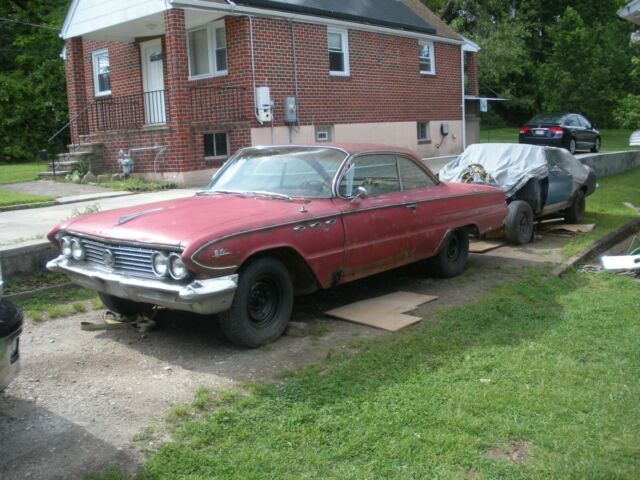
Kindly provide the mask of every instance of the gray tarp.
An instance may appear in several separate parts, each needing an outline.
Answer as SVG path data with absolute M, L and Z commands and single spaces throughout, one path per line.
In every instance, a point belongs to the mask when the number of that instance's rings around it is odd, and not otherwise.
M 448 164 L 439 171 L 439 178 L 444 181 L 451 182 L 462 182 L 461 177 L 464 171 L 471 165 L 481 165 L 488 174 L 495 179 L 496 185 L 503 189 L 508 197 L 512 196 L 532 178 L 543 179 L 548 175 L 549 168 L 545 156 L 545 147 L 522 144 L 475 144 L 468 147 L 459 157 Z

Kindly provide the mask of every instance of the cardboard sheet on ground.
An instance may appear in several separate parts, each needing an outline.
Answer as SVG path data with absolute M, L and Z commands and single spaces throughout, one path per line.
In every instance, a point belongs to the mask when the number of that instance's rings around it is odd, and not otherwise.
M 573 234 L 582 233 L 589 233 L 595 230 L 596 226 L 595 224 L 556 224 L 554 225 L 544 225 L 543 230 L 547 232 L 569 233 Z
M 508 244 L 506 241 L 496 240 L 488 240 L 484 241 L 480 240 L 475 240 L 470 242 L 469 251 L 473 253 L 486 253 L 501 247 Z
M 427 302 L 436 301 L 438 297 L 405 292 L 397 292 L 390 294 L 358 302 L 328 311 L 326 314 L 330 316 L 378 328 L 390 331 L 396 331 L 409 325 L 419 322 L 421 318 L 404 314 Z

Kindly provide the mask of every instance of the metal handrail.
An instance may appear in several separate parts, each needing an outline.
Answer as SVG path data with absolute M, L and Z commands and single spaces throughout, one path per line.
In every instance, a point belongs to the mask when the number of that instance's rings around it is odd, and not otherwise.
M 48 139 L 48 143 L 50 143 L 64 131 L 72 125 L 80 116 L 88 111 L 96 102 L 95 98 L 92 102 L 85 106 L 83 110 L 79 112 L 60 129 Z

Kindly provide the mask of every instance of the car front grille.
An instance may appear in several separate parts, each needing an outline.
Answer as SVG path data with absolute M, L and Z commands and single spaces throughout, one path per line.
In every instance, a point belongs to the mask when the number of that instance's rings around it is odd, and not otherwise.
M 82 238 L 81 240 L 86 252 L 86 261 L 92 263 L 114 270 L 141 276 L 155 277 L 152 266 L 151 258 L 155 250 L 119 244 L 112 244 L 99 241 Z M 108 251 L 111 255 L 112 261 L 105 261 L 105 256 L 109 257 Z

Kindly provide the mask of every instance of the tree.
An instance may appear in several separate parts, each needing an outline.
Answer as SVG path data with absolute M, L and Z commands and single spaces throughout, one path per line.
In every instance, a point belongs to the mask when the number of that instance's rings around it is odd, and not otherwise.
M 613 108 L 626 98 L 627 93 L 639 94 L 640 83 L 632 79 L 632 51 L 629 45 L 629 35 L 633 27 L 617 17 L 616 12 L 626 0 L 604 0 L 597 2 L 590 0 L 424 0 L 432 8 L 456 30 L 478 42 L 482 49 L 479 56 L 479 74 L 481 94 L 505 96 L 510 101 L 498 107 L 508 123 L 518 123 L 539 110 L 568 110 L 581 111 L 603 126 L 616 125 L 618 117 L 612 114 Z
M 68 4 L 68 0 L 32 0 L 28 1 L 6 0 L 0 3 L 0 162 L 13 162 L 33 159 L 41 148 L 48 148 L 47 139 L 67 121 L 67 106 L 64 76 L 64 65 L 60 55 L 64 45 L 58 35 Z M 54 153 L 63 149 L 68 141 L 68 136 L 59 138 L 54 145 L 49 146 Z

